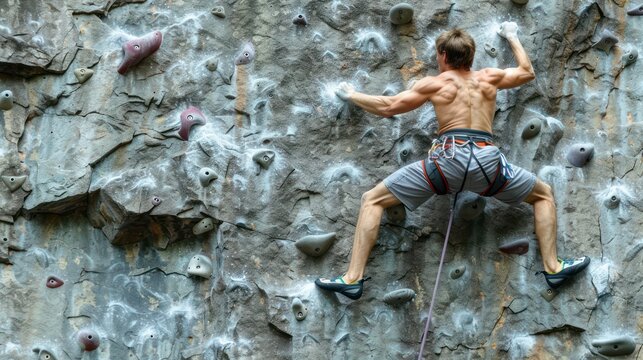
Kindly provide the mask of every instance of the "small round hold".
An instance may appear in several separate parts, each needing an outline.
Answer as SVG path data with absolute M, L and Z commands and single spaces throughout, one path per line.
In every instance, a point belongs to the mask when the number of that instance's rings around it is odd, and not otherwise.
M 536 118 L 531 118 L 525 125 L 522 131 L 521 137 L 526 140 L 529 139 L 533 138 L 537 135 L 538 135 L 541 130 L 542 125 L 542 121 L 540 119 Z
M 461 266 L 454 268 L 450 273 L 450 277 L 453 279 L 457 279 L 461 277 L 466 271 L 466 266 L 462 265 Z
M 48 351 L 43 349 L 36 348 L 32 350 L 37 354 L 38 358 L 38 360 L 56 360 L 56 358 L 52 353 Z
M 157 196 L 153 196 L 151 200 L 153 206 L 157 206 L 161 204 L 162 203 L 162 199 L 161 198 Z
M 623 54 L 622 58 L 622 62 L 624 67 L 630 65 L 635 62 L 637 61 L 638 55 L 638 50 L 635 48 L 633 48 Z
M 390 222 L 398 224 L 404 222 L 406 218 L 406 209 L 404 205 L 400 204 L 400 205 L 386 208 L 387 218 Z
M 515 4 L 520 5 L 524 5 L 528 3 L 529 0 L 510 0 Z
M 93 70 L 86 68 L 79 68 L 74 71 L 75 76 L 79 82 L 79 83 L 83 83 L 93 76 L 94 72 Z
M 8 110 L 12 109 L 13 105 L 13 95 L 12 91 L 8 90 L 6 90 L 0 93 L 0 109 L 4 110 Z
M 412 154 L 412 149 L 409 147 L 403 147 L 399 152 L 399 157 L 401 162 L 404 163 L 407 161 L 408 161 Z
M 220 18 L 225 18 L 226 16 L 225 10 L 223 6 L 215 6 L 211 11 L 212 14 Z
M 193 227 L 193 231 L 194 235 L 199 235 L 211 231 L 215 228 L 213 220 L 210 218 L 205 218 L 200 221 Z
M 218 58 L 211 58 L 207 60 L 205 65 L 208 70 L 212 72 L 216 71 L 218 68 L 219 61 Z
M 571 146 L 567 153 L 566 158 L 570 164 L 576 167 L 582 167 L 588 163 L 593 157 L 594 152 L 594 148 L 593 144 L 587 143 L 580 144 L 575 144 Z
M 200 182 L 203 187 L 207 187 L 210 183 L 218 178 L 217 174 L 212 169 L 205 167 L 199 171 L 199 180 Z
M 197 276 L 209 279 L 212 275 L 213 269 L 211 260 L 207 256 L 198 254 L 192 257 L 188 265 L 187 271 L 189 275 Z
M 57 288 L 63 285 L 64 283 L 65 282 L 61 279 L 55 276 L 49 276 L 46 282 L 46 286 L 49 288 Z
M 546 301 L 550 302 L 558 295 L 558 291 L 554 289 L 550 288 L 548 288 L 541 291 L 540 294 Z
M 98 334 L 94 331 L 90 329 L 86 328 L 80 330 L 77 334 L 77 340 L 79 343 L 81 350 L 86 351 L 92 351 L 98 348 L 100 344 L 100 340 Z
M 604 200 L 604 204 L 607 208 L 612 209 L 614 209 L 618 207 L 620 203 L 621 200 L 620 199 L 617 195 L 611 195 L 611 196 Z
M 484 197 L 474 193 L 464 193 L 458 201 L 458 216 L 466 220 L 473 220 L 480 216 L 484 211 L 486 204 L 486 200 Z
M 264 170 L 268 169 L 271 164 L 274 160 L 275 156 L 275 152 L 270 150 L 264 150 L 255 154 L 252 159 L 264 169 Z
M 245 65 L 249 64 L 254 60 L 255 56 L 255 50 L 254 45 L 250 42 L 246 42 L 243 46 L 241 50 L 235 59 L 235 65 Z
M 494 58 L 497 56 L 497 50 L 495 47 L 488 43 L 485 43 L 484 48 L 485 52 L 489 55 Z
M 399 3 L 391 8 L 389 12 L 389 18 L 392 24 L 399 25 L 407 24 L 411 22 L 414 14 L 414 10 L 413 6 L 407 3 Z
M 292 19 L 293 24 L 297 25 L 304 26 L 308 25 L 308 22 L 306 16 L 303 14 L 298 14 Z
M 307 308 L 299 298 L 294 298 L 292 304 L 292 310 L 297 320 L 300 321 L 304 320 L 306 318 L 308 310 Z

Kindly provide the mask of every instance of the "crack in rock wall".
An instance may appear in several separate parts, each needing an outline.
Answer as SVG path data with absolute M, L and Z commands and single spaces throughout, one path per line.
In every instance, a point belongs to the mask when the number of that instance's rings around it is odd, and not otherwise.
M 313 279 L 339 273 L 347 267 L 362 194 L 400 167 L 423 158 L 438 130 L 431 105 L 386 120 L 346 105 L 334 93 L 339 83 L 346 80 L 365 93 L 390 95 L 403 91 L 423 76 L 437 74 L 434 40 L 443 31 L 458 25 L 470 32 L 478 44 L 473 68 L 516 66 L 510 48 L 495 32 L 503 21 L 516 21 L 537 79 L 519 88 L 499 91 L 493 134 L 508 160 L 539 175 L 555 191 L 558 219 L 558 252 L 564 256 L 587 254 L 593 263 L 574 283 L 552 293 L 534 272 L 542 269 L 530 206 L 512 207 L 467 193 L 458 206 L 425 353 L 426 358 L 544 359 L 562 356 L 576 359 L 641 358 L 643 338 L 643 181 L 643 86 L 639 78 L 643 65 L 637 59 L 643 37 L 642 3 L 625 0 L 577 1 L 531 0 L 399 2 L 224 0 L 220 1 L 126 0 L 99 2 L 83 0 L 8 1 L 0 9 L 0 295 L 0 358 L 15 359 L 416 359 L 448 219 L 450 198 L 436 196 L 412 213 L 400 207 L 386 211 L 367 271 L 372 278 L 358 302 L 317 290 Z M 399 17 L 388 17 L 393 6 Z

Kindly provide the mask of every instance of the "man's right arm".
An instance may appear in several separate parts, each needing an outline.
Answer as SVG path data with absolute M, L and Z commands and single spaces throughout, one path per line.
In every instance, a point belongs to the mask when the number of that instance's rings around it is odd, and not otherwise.
M 518 28 L 516 23 L 512 22 L 504 22 L 497 33 L 509 42 L 519 67 L 503 69 L 485 69 L 488 75 L 491 77 L 490 82 L 500 89 L 516 87 L 524 84 L 534 79 L 535 75 L 532 65 L 527 54 L 519 40 L 517 33 Z

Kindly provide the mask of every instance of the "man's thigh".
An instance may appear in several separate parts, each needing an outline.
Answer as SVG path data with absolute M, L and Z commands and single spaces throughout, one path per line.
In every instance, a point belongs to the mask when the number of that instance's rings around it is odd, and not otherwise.
M 430 198 L 434 193 L 430 187 L 424 175 L 424 171 L 422 165 L 422 160 L 408 165 L 398 170 L 386 178 L 379 186 L 384 186 L 386 190 L 392 194 L 398 201 L 405 205 L 409 210 L 413 210 Z

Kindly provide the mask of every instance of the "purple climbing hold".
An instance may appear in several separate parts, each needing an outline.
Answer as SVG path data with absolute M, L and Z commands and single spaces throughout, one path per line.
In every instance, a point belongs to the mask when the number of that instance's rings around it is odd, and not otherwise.
M 157 196 L 153 196 L 151 200 L 153 206 L 157 206 L 161 204 L 162 200 L 161 198 Z
M 98 334 L 94 331 L 90 329 L 86 328 L 80 330 L 77 334 L 77 340 L 80 346 L 81 350 L 86 351 L 92 351 L 98 348 L 100 344 L 100 340 Z
M 293 19 L 293 24 L 298 25 L 304 26 L 308 25 L 308 22 L 306 16 L 303 14 L 297 14 Z
M 245 65 L 249 64 L 254 60 L 255 56 L 255 50 L 253 45 L 251 42 L 247 42 L 243 47 L 240 52 L 235 59 L 235 65 Z
M 583 144 L 576 144 L 571 147 L 568 151 L 566 157 L 570 164 L 576 167 L 582 167 L 588 162 L 592 159 L 594 152 L 594 148 L 593 144 L 585 143 Z
M 189 138 L 189 134 L 190 130 L 193 125 L 198 124 L 202 125 L 205 124 L 205 117 L 201 111 L 195 107 L 191 106 L 182 112 L 180 116 L 181 126 L 179 131 L 179 135 L 183 140 L 187 141 Z
M 129 70 L 129 68 L 137 64 L 142 60 L 152 54 L 159 49 L 162 42 L 162 33 L 159 31 L 155 31 L 142 37 L 128 41 L 122 45 L 124 57 L 118 69 L 118 72 L 123 75 Z
M 55 276 L 51 276 L 47 278 L 46 286 L 49 288 L 57 288 L 63 285 L 64 283 L 65 282 L 61 279 Z
M 608 53 L 613 46 L 614 45 L 619 41 L 617 37 L 610 31 L 606 29 L 604 29 L 599 40 L 594 45 L 593 43 L 593 47 L 596 47 Z
M 528 252 L 529 248 L 529 239 L 520 239 L 505 244 L 499 247 L 500 251 L 507 254 L 515 254 L 522 255 Z
M 643 16 L 643 5 L 641 5 L 628 11 L 627 14 L 631 16 Z

